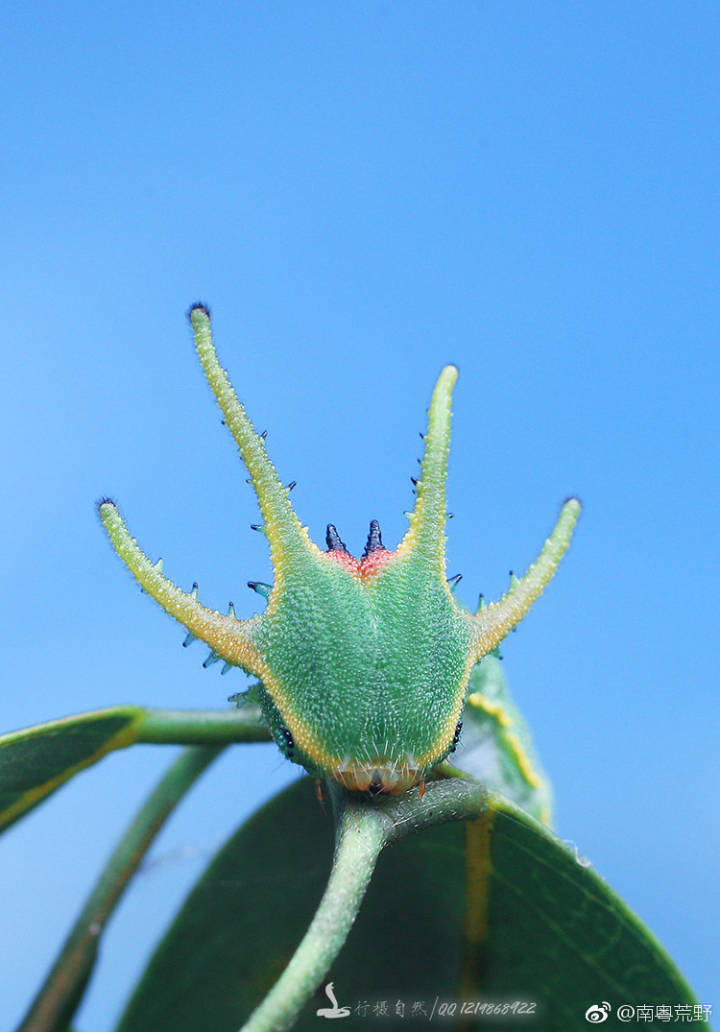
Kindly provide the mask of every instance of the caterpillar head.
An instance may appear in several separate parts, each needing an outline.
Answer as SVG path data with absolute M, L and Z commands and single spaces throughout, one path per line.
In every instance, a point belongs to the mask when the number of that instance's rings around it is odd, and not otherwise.
M 397 793 L 410 788 L 449 753 L 455 743 L 469 675 L 476 662 L 495 647 L 525 614 L 551 578 L 568 544 L 581 507 L 576 499 L 568 499 L 539 556 L 521 579 L 514 578 L 506 595 L 472 615 L 456 603 L 445 570 L 446 473 L 448 461 L 452 391 L 458 374 L 454 365 L 443 368 L 432 395 L 421 472 L 407 532 L 394 551 L 384 547 L 377 522 L 373 520 L 362 556 L 354 557 L 330 524 L 324 549 L 316 546 L 299 520 L 267 454 L 264 436 L 255 432 L 215 354 L 207 308 L 197 304 L 190 313 L 196 346 L 206 375 L 247 468 L 259 502 L 274 569 L 273 585 L 250 584 L 268 599 L 264 612 L 245 620 L 204 607 L 195 592 L 185 593 L 163 575 L 161 563 L 152 563 L 130 535 L 113 501 L 100 502 L 99 512 L 114 547 L 144 589 L 194 637 L 209 644 L 212 656 L 258 677 L 263 711 L 273 736 L 286 756 L 314 775 L 334 778 L 350 790 Z

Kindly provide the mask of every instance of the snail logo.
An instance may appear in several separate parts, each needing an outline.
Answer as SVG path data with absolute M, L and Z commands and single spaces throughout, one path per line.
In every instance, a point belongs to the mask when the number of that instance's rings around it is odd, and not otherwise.
M 350 1009 L 347 1007 L 339 1007 L 333 989 L 334 983 L 330 982 L 325 985 L 325 993 L 333 1007 L 329 1008 L 321 1008 L 316 1011 L 317 1016 L 330 1019 L 340 1018 L 344 1018 L 350 1015 Z
M 605 1022 L 612 1008 L 610 1003 L 603 1001 L 601 1005 L 592 1005 L 585 1011 L 585 1020 L 590 1023 L 595 1024 L 600 1024 Z

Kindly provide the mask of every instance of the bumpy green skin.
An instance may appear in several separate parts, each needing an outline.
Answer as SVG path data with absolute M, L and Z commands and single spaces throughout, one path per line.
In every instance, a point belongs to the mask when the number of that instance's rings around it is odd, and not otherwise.
M 146 592 L 187 628 L 189 637 L 204 640 L 213 650 L 205 664 L 220 659 L 258 677 L 263 714 L 283 754 L 315 775 L 335 778 L 350 789 L 400 793 L 418 782 L 453 748 L 471 670 L 481 657 L 492 651 L 529 608 L 552 576 L 568 544 L 579 512 L 579 502 L 570 498 L 536 561 L 499 601 L 470 615 L 455 603 L 445 573 L 446 483 L 452 392 L 458 371 L 450 365 L 441 372 L 430 404 L 424 456 L 408 531 L 395 552 L 385 550 L 375 524 L 362 560 L 349 556 L 333 528 L 328 528 L 328 551 L 320 551 L 302 527 L 267 455 L 264 438 L 256 434 L 214 352 L 207 308 L 197 305 L 190 312 L 198 355 L 257 492 L 275 573 L 273 589 L 255 586 L 267 599 L 266 611 L 248 620 L 238 620 L 232 607 L 226 616 L 199 603 L 196 589 L 187 595 L 163 575 L 161 562 L 153 564 L 132 539 L 114 503 L 105 499 L 98 508 L 113 545 Z
M 370 778 L 381 762 L 398 772 L 418 770 L 417 757 L 432 755 L 432 763 L 420 763 L 423 770 L 445 757 L 452 744 L 462 698 L 473 627 L 453 602 L 444 579 L 428 575 L 417 562 L 404 558 L 392 559 L 371 579 L 365 582 L 338 564 L 322 558 L 289 575 L 275 611 L 261 622 L 260 642 L 274 678 L 284 686 L 295 710 L 304 718 L 320 751 L 337 759 L 340 768 L 355 765 L 367 768 Z M 299 744 L 290 750 L 281 728 L 289 726 L 289 712 L 282 713 L 265 691 L 262 705 L 274 737 L 287 757 L 302 763 L 312 774 L 325 775 L 328 771 L 304 753 Z

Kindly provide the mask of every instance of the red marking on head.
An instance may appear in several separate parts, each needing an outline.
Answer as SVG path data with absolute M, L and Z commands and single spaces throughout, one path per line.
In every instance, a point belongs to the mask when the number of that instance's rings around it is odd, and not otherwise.
M 383 569 L 394 556 L 396 552 L 390 552 L 385 548 L 379 548 L 360 559 L 356 559 L 350 552 L 342 552 L 336 548 L 324 553 L 328 557 L 362 580 L 368 580 Z
M 364 581 L 373 577 L 394 557 L 396 553 L 383 549 L 378 549 L 359 560 L 346 552 L 338 550 L 332 550 L 324 553 L 330 558 L 359 578 Z
M 392 552 L 385 549 L 377 549 L 365 557 L 360 561 L 359 568 L 360 575 L 363 580 L 370 578 L 375 575 L 395 556 L 395 552 Z
M 360 563 L 355 557 L 344 551 L 334 549 L 324 553 L 327 557 L 333 560 L 356 576 L 360 576 Z

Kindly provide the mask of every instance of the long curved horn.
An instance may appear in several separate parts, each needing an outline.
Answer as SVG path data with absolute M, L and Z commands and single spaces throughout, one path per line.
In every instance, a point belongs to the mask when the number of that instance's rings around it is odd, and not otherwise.
M 319 551 L 309 538 L 306 528 L 302 527 L 289 500 L 289 490 L 280 482 L 275 469 L 267 454 L 264 438 L 256 433 L 225 372 L 218 360 L 212 339 L 209 310 L 203 305 L 196 305 L 189 311 L 196 347 L 206 376 L 225 418 L 226 423 L 238 446 L 242 458 L 250 474 L 251 481 L 257 496 L 264 523 L 263 529 L 269 541 L 273 563 L 277 574 L 289 552 Z
M 110 500 L 103 500 L 98 507 L 100 516 L 115 550 L 144 590 L 170 615 L 179 621 L 194 637 L 207 643 L 219 657 L 252 673 L 258 674 L 262 667 L 253 639 L 253 630 L 258 617 L 243 621 L 207 608 L 198 602 L 194 592 L 190 594 L 184 592 L 162 574 L 162 560 L 155 564 L 144 554 L 130 534 L 115 504 Z
M 553 576 L 570 542 L 581 508 L 579 500 L 571 497 L 564 504 L 557 522 L 538 557 L 521 579 L 514 579 L 511 588 L 499 601 L 479 610 L 472 618 L 475 626 L 475 635 L 472 643 L 477 659 L 490 652 L 525 615 Z
M 448 364 L 441 372 L 434 389 L 428 413 L 428 425 L 425 437 L 425 448 L 420 477 L 417 482 L 415 506 L 410 516 L 410 525 L 398 549 L 398 555 L 413 554 L 428 560 L 444 572 L 445 560 L 446 483 L 450 438 L 451 408 L 452 393 L 458 374 L 457 367 Z

